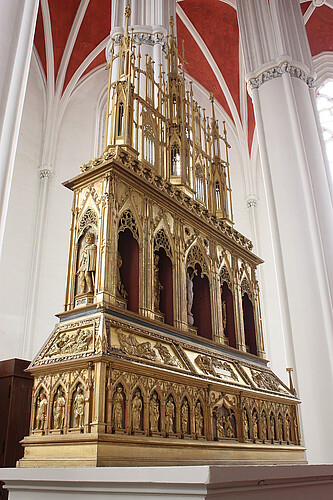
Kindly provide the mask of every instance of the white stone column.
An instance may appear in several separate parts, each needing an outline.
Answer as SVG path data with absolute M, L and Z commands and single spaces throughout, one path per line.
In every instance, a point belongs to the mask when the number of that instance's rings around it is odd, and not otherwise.
M 9 0 L 1 3 L 0 36 L 1 57 L 0 62 L 0 256 L 1 254 L 11 187 L 19 131 L 26 89 L 34 36 L 39 0 Z
M 286 364 L 295 368 L 295 384 L 302 402 L 301 413 L 305 445 L 308 450 L 308 460 L 314 462 L 333 461 L 333 437 L 331 432 L 332 398 L 327 396 L 333 392 L 333 325 L 330 289 L 333 273 L 333 238 L 332 227 L 333 217 L 332 206 L 316 119 L 316 112 L 311 99 L 311 88 L 314 76 L 310 51 L 298 0 L 251 0 L 245 1 L 237 0 L 237 11 L 244 56 L 247 80 L 254 106 L 271 234 L 277 288 L 279 297 L 281 341 L 286 347 Z M 270 299 L 266 297 L 266 308 Z
M 34 352 L 34 342 L 35 320 L 36 308 L 38 296 L 39 274 L 39 266 L 41 258 L 42 246 L 47 207 L 47 203 L 50 180 L 54 171 L 53 167 L 49 166 L 39 166 L 39 180 L 40 178 L 38 205 L 36 215 L 37 222 L 35 227 L 34 242 L 30 272 L 25 321 L 23 334 L 22 357 L 25 359 L 31 359 Z

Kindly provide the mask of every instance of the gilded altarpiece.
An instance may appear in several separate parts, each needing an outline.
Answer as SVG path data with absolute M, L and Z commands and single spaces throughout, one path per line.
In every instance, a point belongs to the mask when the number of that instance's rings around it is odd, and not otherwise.
M 139 44 L 135 45 L 126 23 L 125 35 L 111 45 L 109 95 L 106 123 L 104 154 L 82 166 L 80 175 L 64 184 L 74 192 L 65 307 L 52 334 L 30 366 L 34 379 L 30 435 L 24 439 L 25 454 L 19 466 L 79 466 L 304 462 L 304 449 L 301 444 L 297 409 L 299 402 L 292 387 L 285 386 L 267 366 L 264 350 L 256 269 L 263 261 L 252 252 L 252 243 L 233 227 L 227 138 L 225 125 L 221 136 L 215 116 L 213 95 L 211 120 L 199 108 L 178 67 L 178 53 L 171 21 L 171 34 L 164 44 L 168 71 L 157 74 L 149 57 L 142 61 Z M 119 73 L 112 75 L 113 65 Z

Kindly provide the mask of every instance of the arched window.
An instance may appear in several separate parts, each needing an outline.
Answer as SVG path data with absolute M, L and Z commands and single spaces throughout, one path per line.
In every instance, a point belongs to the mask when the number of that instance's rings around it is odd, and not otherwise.
M 257 349 L 255 329 L 254 315 L 253 306 L 251 301 L 247 293 L 245 292 L 242 298 L 243 319 L 244 325 L 245 341 L 248 351 L 252 354 L 257 355 Z
M 317 95 L 317 106 L 322 127 L 324 140 L 326 144 L 327 154 L 332 178 L 333 180 L 333 81 L 328 81 L 319 88 Z
M 176 95 L 173 95 L 172 102 L 172 111 L 173 117 L 177 118 L 177 100 Z
M 174 143 L 171 148 L 171 174 L 175 176 L 180 176 L 181 174 L 180 155 L 178 144 Z
M 220 188 L 220 184 L 217 180 L 215 187 L 216 201 L 216 210 L 221 210 L 221 195 Z
M 196 188 L 196 198 L 200 201 L 204 203 L 205 199 L 204 192 L 204 178 L 202 169 L 200 164 L 198 163 L 195 168 Z
M 117 134 L 118 136 L 122 136 L 123 134 L 123 126 L 124 108 L 124 103 L 122 102 L 119 103 L 118 112 L 118 119 L 117 130 Z
M 155 165 L 155 135 L 153 129 L 152 124 L 148 122 L 144 125 L 143 134 L 143 143 L 144 141 L 143 148 L 144 149 L 143 154 L 144 160 L 145 160 L 152 165 Z

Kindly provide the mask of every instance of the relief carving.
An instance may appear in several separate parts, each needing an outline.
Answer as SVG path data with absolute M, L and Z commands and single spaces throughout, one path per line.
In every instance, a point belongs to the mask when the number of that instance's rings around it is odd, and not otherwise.
M 164 363 L 171 366 L 179 366 L 179 363 L 177 359 L 170 352 L 167 347 L 160 342 L 157 342 L 154 347 L 158 352 Z
M 70 355 L 74 353 L 84 352 L 89 351 L 93 349 L 93 330 L 87 329 L 83 329 L 79 328 L 75 331 L 66 331 L 60 332 L 49 349 L 44 356 L 49 357 L 53 357 L 61 355 Z
M 119 339 L 120 349 L 125 353 L 129 355 L 151 360 L 155 361 L 157 357 L 156 353 L 152 347 L 151 343 L 147 341 L 140 344 L 134 334 L 130 333 L 128 335 L 124 334 L 121 330 L 116 330 Z

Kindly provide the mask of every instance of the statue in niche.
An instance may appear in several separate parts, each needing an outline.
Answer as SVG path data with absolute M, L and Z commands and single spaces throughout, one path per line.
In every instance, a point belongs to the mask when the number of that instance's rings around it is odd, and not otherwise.
M 249 437 L 249 426 L 247 412 L 245 408 L 243 410 L 243 416 L 242 414 L 243 420 L 243 424 L 244 436 L 247 440 Z
M 160 301 L 160 293 L 163 289 L 163 287 L 160 282 L 159 277 L 159 260 L 160 258 L 158 254 L 155 254 L 154 257 L 154 310 L 159 313 Z
M 47 410 L 47 399 L 45 393 L 41 391 L 37 399 L 36 423 L 36 430 L 44 430 L 45 423 Z
M 271 438 L 273 442 L 275 439 L 275 420 L 273 415 L 272 414 L 270 418 L 270 422 Z
M 201 405 L 199 401 L 198 401 L 195 408 L 195 431 L 198 436 L 202 436 L 203 432 L 203 417 Z
M 292 441 L 291 426 L 291 422 L 289 416 L 290 415 L 287 415 L 286 422 L 287 438 L 287 439 L 290 443 Z
M 73 406 L 74 426 L 76 427 L 83 428 L 84 418 L 85 400 L 82 387 L 81 385 L 78 385 L 77 389 L 76 389 L 74 397 Z
M 142 405 L 141 394 L 139 389 L 137 389 L 133 398 L 131 407 L 132 411 L 132 426 L 134 431 L 142 430 L 141 429 L 141 421 Z
M 283 435 L 283 422 L 282 417 L 283 416 L 279 415 L 278 420 L 278 438 L 281 442 L 282 441 L 284 436 Z
M 231 438 L 235 437 L 234 436 L 234 432 L 233 427 L 231 421 L 231 416 L 228 415 L 225 419 L 225 433 L 226 437 Z
M 267 421 L 266 416 L 267 415 L 263 414 L 262 423 L 262 438 L 264 442 L 267 438 Z
M 165 419 L 166 431 L 168 434 L 173 432 L 174 427 L 175 407 L 172 396 L 169 396 L 165 409 Z
M 224 332 L 226 331 L 227 323 L 227 319 L 226 302 L 224 301 L 222 301 L 222 312 L 223 324 L 223 328 Z
M 256 412 L 252 414 L 252 427 L 253 439 L 255 442 L 258 438 L 258 418 Z
M 97 247 L 94 242 L 94 237 L 93 233 L 86 233 L 85 244 L 80 257 L 79 266 L 77 272 L 79 279 L 79 294 L 84 294 L 87 287 L 87 293 L 93 293 L 95 278 L 96 265 L 97 251 Z
M 182 405 L 181 410 L 181 422 L 182 434 L 187 434 L 188 432 L 188 428 L 189 412 L 189 408 L 187 400 L 185 399 Z
M 123 428 L 124 403 L 123 387 L 119 386 L 118 386 L 114 395 L 113 402 L 113 414 L 114 428 L 115 430 L 119 430 Z
M 216 416 L 216 428 L 217 438 L 220 439 L 225 437 L 224 422 L 225 421 L 223 421 L 225 417 L 221 417 L 223 416 L 219 413 L 217 413 Z
M 65 409 L 65 405 L 66 403 L 63 390 L 59 388 L 55 397 L 53 405 L 53 420 L 54 428 L 62 430 L 64 425 Z
M 120 267 L 121 268 L 123 263 L 121 255 L 119 251 L 118 250 L 117 257 L 117 294 L 121 297 L 125 299 L 126 299 L 127 295 L 128 295 L 126 291 L 125 290 L 124 286 L 121 281 Z
M 159 403 L 156 392 L 154 393 L 150 402 L 149 415 L 150 413 L 150 428 L 151 432 L 158 432 L 159 430 L 159 415 L 160 417 Z
M 197 271 L 194 269 L 193 271 L 187 270 L 186 280 L 187 298 L 187 319 L 189 326 L 193 326 L 194 322 L 192 311 L 194 295 L 193 288 L 193 279 L 196 274 L 197 276 Z

